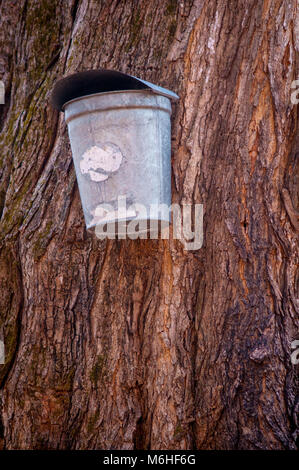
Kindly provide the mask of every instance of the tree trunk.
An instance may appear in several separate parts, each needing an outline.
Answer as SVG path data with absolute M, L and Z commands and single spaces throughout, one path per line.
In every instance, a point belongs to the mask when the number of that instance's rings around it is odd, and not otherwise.
M 0 72 L 6 88 L 6 105 L 0 105 L 0 206 L 2 215 L 0 225 L 0 324 L 4 337 L 6 361 L 0 368 L 1 425 L 0 440 L 4 449 L 296 449 L 298 401 L 296 397 L 296 367 L 291 360 L 291 343 L 298 333 L 298 273 L 296 265 L 296 227 L 298 223 L 298 107 L 291 102 L 291 84 L 298 74 L 299 16 L 297 0 L 186 0 L 182 1 L 90 0 L 0 0 Z M 119 70 L 151 81 L 179 93 L 180 101 L 173 105 L 172 130 L 172 199 L 179 203 L 204 204 L 204 245 L 199 251 L 186 251 L 178 240 L 99 240 L 86 231 L 64 117 L 52 108 L 49 99 L 56 80 L 71 73 L 100 67 Z

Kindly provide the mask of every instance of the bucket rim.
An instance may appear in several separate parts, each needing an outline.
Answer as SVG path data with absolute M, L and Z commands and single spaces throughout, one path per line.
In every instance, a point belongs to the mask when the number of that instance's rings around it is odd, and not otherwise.
M 126 90 L 117 90 L 113 91 L 101 92 L 90 94 L 79 96 L 81 97 L 74 98 L 66 102 L 62 105 L 61 111 L 65 112 L 66 110 L 67 105 L 86 99 L 91 98 L 98 96 L 104 96 L 114 94 L 128 93 L 137 94 L 146 94 L 153 95 L 158 94 L 149 89 L 144 88 L 146 89 L 130 90 L 132 89 Z M 163 96 L 169 99 L 168 95 L 163 93 L 159 93 L 160 96 Z

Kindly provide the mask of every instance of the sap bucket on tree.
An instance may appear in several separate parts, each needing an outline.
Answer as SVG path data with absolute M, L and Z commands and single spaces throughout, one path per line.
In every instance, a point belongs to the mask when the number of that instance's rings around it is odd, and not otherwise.
M 75 74 L 58 81 L 52 95 L 53 106 L 65 113 L 78 183 L 87 228 L 104 228 L 107 233 L 122 235 L 124 227 L 139 227 L 138 233 L 142 227 L 147 231 L 149 221 L 169 223 L 169 209 L 171 202 L 171 99 L 179 99 L 175 93 L 140 79 L 116 71 L 102 70 L 92 70 Z

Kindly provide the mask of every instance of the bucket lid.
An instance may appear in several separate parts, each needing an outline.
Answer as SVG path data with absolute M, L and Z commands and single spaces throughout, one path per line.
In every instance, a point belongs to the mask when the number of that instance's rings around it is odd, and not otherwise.
M 133 76 L 117 71 L 102 69 L 81 72 L 70 75 L 58 81 L 55 85 L 52 94 L 51 100 L 53 107 L 60 111 L 64 111 L 64 105 L 68 102 L 76 98 L 93 94 L 106 92 L 135 90 L 148 89 L 153 91 L 154 93 L 162 95 L 175 100 L 179 99 L 178 95 L 169 90 Z

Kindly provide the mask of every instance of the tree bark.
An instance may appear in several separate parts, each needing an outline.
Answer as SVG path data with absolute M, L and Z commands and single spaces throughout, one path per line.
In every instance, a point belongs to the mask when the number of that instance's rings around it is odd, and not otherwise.
M 0 1 L 0 72 L 6 88 L 6 105 L 0 105 L 0 280 L 0 324 L 4 337 L 7 361 L 0 368 L 1 425 L 0 443 L 6 449 L 295 449 L 298 426 L 298 391 L 296 367 L 291 361 L 291 343 L 298 333 L 298 240 L 296 230 L 298 198 L 298 106 L 291 104 L 291 82 L 298 77 L 299 15 L 297 0 L 205 0 L 163 1 L 30 0 Z M 86 232 L 64 117 L 52 108 L 48 98 L 57 79 L 74 72 L 101 67 L 120 70 L 176 91 L 181 100 L 173 106 L 172 129 L 172 150 L 173 202 L 204 205 L 204 245 L 199 251 L 186 251 L 177 240 L 99 240 Z

